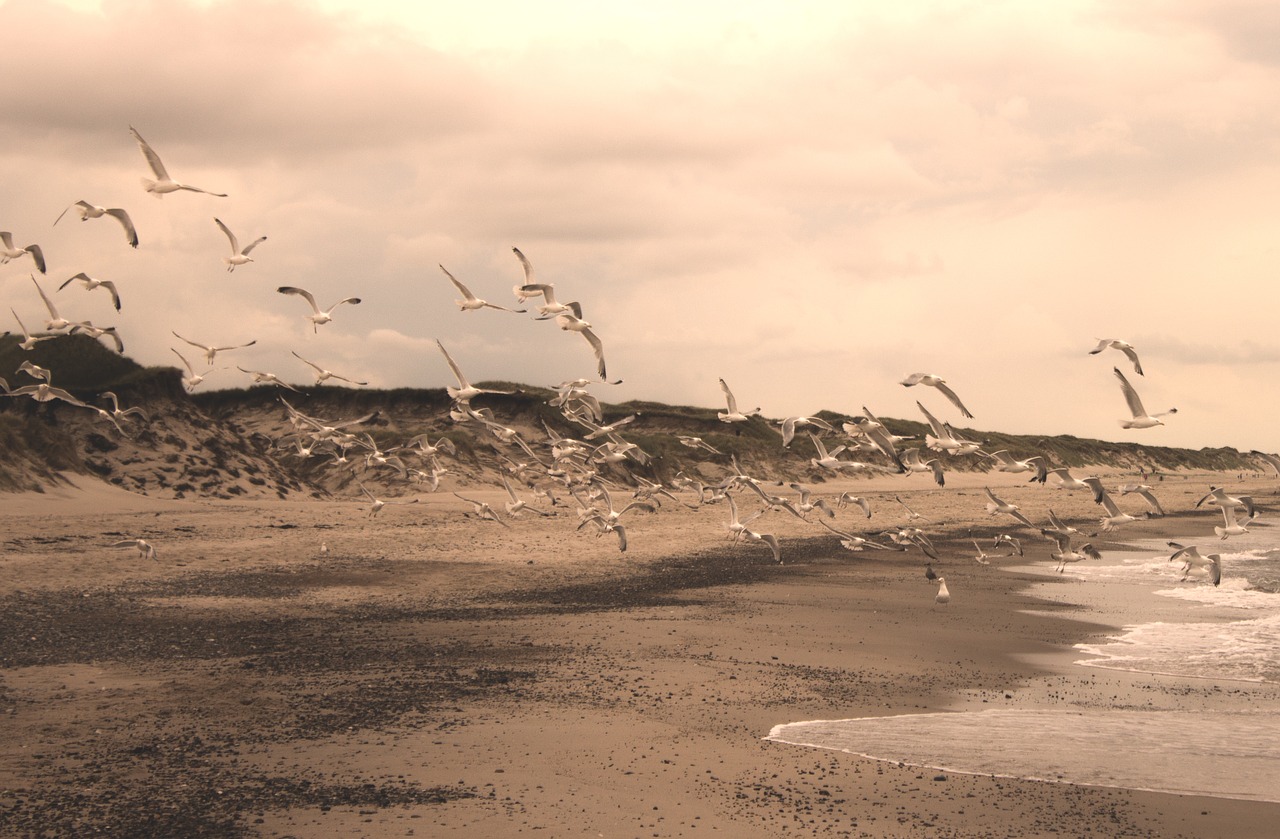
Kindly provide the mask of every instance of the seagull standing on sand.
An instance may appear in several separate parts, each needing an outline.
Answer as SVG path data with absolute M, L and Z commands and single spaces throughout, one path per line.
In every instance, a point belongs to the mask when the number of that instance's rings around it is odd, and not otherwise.
M 175 181 L 169 176 L 165 167 L 157 154 L 132 126 L 128 129 L 137 142 L 143 155 L 155 176 L 155 180 L 142 177 L 141 182 L 146 192 L 160 199 L 165 194 L 181 190 L 207 194 L 217 197 L 228 197 L 222 193 L 217 193 Z
M 937 581 L 939 587 L 934 601 L 939 604 L 947 604 L 950 600 L 950 594 L 945 581 L 944 577 L 938 576 Z
M 357 297 L 349 297 L 338 301 L 326 310 L 321 310 L 312 294 L 303 288 L 283 286 L 277 288 L 278 293 L 299 296 L 306 299 L 314 313 L 306 317 L 313 323 L 313 331 L 318 333 L 318 326 L 333 321 L 332 313 L 339 306 L 345 304 L 361 304 L 361 299 Z
M 72 282 L 79 281 L 86 290 L 93 290 L 97 288 L 104 288 L 110 293 L 114 307 L 117 311 L 121 311 L 121 303 L 119 294 L 114 282 L 107 280 L 101 280 L 91 277 L 84 272 L 80 272 L 66 280 L 58 289 L 60 291 Z
M 1127 429 L 1143 429 L 1165 424 L 1158 417 L 1174 414 L 1178 411 L 1175 407 L 1156 414 L 1148 414 L 1145 409 L 1136 391 L 1117 367 L 1112 369 L 1119 380 L 1122 391 L 1133 417 L 1132 420 L 1119 420 L 1121 427 Z
M 257 245 L 266 240 L 267 236 L 262 236 L 242 248 L 239 246 L 238 239 L 222 221 L 215 216 L 214 220 L 219 229 L 225 234 L 229 241 L 231 250 L 231 255 L 223 258 L 223 262 L 228 265 L 227 271 L 232 272 L 236 267 L 255 261 L 248 255 Z
M 1135 372 L 1140 375 L 1144 375 L 1135 348 L 1127 342 L 1119 339 L 1100 339 L 1097 346 L 1093 349 L 1089 351 L 1089 354 L 1097 354 L 1108 348 L 1119 350 L 1125 354 L 1133 364 Z
M 910 387 L 920 384 L 933 387 L 945 396 L 958 409 L 965 418 L 973 418 L 973 416 L 963 404 L 956 393 L 951 389 L 941 377 L 932 374 L 920 373 L 914 373 L 899 383 L 906 387 Z
M 18 258 L 29 253 L 37 269 L 42 274 L 46 274 L 46 264 L 41 247 L 36 243 L 19 248 L 14 245 L 11 232 L 7 231 L 0 231 L 0 242 L 3 246 L 0 250 L 0 264 L 6 264 L 12 259 Z
M 82 200 L 76 202 L 64 210 L 55 221 L 54 226 L 58 223 L 68 210 L 77 209 L 81 222 L 109 215 L 118 220 L 123 227 L 130 247 L 137 248 L 139 243 L 134 225 L 126 210 L 119 208 L 108 208 L 97 206 Z

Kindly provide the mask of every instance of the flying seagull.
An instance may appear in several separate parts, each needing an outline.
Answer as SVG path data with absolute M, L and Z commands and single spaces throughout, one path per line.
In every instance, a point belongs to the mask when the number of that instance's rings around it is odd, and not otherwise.
M 1134 347 L 1127 342 L 1119 339 L 1099 339 L 1098 345 L 1093 349 L 1089 351 L 1089 354 L 1097 354 L 1108 348 L 1119 350 L 1125 354 L 1133 364 L 1135 372 L 1139 375 L 1144 375 L 1140 362 Z
M 3 246 L 0 250 L 0 264 L 8 263 L 12 259 L 19 258 L 24 255 L 30 254 L 38 271 L 43 274 L 47 273 L 45 260 L 41 247 L 37 244 L 32 244 L 19 248 L 14 245 L 11 232 L 7 231 L 0 231 L 0 242 Z
M 93 290 L 100 287 L 105 289 L 110 293 L 114 307 L 117 311 L 121 311 L 121 303 L 117 288 L 113 282 L 108 280 L 101 280 L 91 277 L 84 272 L 80 272 L 66 280 L 58 289 L 60 291 L 74 281 L 79 281 L 86 290 Z
M 958 396 L 946 383 L 941 377 L 932 374 L 920 373 L 914 373 L 899 383 L 906 387 L 910 387 L 921 384 L 934 387 L 957 407 L 965 418 L 973 418 L 973 416 L 962 403 Z
M 64 210 L 55 221 L 55 225 L 59 222 L 66 212 L 74 208 L 79 213 L 81 222 L 108 215 L 118 220 L 123 227 L 130 247 L 137 248 L 139 243 L 135 227 L 128 213 L 123 208 L 108 208 L 97 206 L 82 200 L 76 202 Z
M 156 179 L 142 178 L 141 182 L 146 192 L 153 194 L 156 198 L 161 198 L 164 194 L 182 190 L 207 194 L 217 197 L 227 197 L 226 194 L 213 192 L 177 182 L 169 176 L 163 163 L 156 153 L 134 128 L 130 126 L 130 132 L 137 142 L 143 155 L 154 174 Z
M 476 310 L 487 307 L 503 311 L 518 313 L 524 313 L 526 309 L 514 310 L 491 303 L 477 297 L 462 283 L 455 278 L 443 265 L 439 265 L 440 269 L 458 290 L 462 294 L 464 299 L 455 301 L 462 311 Z
M 219 229 L 225 234 L 230 243 L 231 255 L 223 258 L 224 263 L 228 265 L 227 271 L 232 272 L 236 267 L 255 261 L 248 255 L 257 245 L 266 240 L 267 236 L 261 236 L 241 249 L 237 238 L 221 220 L 215 217 L 214 220 Z
M 1172 408 L 1167 411 L 1149 415 L 1143 406 L 1137 393 L 1121 371 L 1117 367 L 1112 369 L 1119 380 L 1122 391 L 1133 417 L 1132 420 L 1119 420 L 1121 427 L 1127 429 L 1143 429 L 1165 424 L 1158 417 L 1176 413 L 1178 409 Z
M 299 296 L 305 299 L 313 310 L 313 314 L 306 316 L 313 324 L 313 331 L 318 332 L 318 326 L 332 321 L 332 312 L 339 306 L 343 304 L 361 304 L 361 299 L 357 297 L 350 297 L 340 300 L 327 309 L 322 311 L 318 305 L 312 293 L 302 288 L 283 286 L 277 288 L 278 293 Z

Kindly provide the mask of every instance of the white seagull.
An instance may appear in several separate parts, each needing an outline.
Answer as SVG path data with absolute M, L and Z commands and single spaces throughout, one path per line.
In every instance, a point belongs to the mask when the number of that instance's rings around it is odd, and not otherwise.
M 994 495 L 989 487 L 984 487 L 985 492 L 990 500 L 985 506 L 988 513 L 992 515 L 999 513 L 1004 513 L 1010 515 L 1029 527 L 1036 528 L 1025 515 L 1021 513 L 1018 505 L 1003 500 Z
M 107 546 L 111 548 L 135 548 L 139 553 L 139 557 L 153 560 L 157 559 L 157 553 L 155 548 L 146 539 L 137 539 L 121 540 Z
M 1221 581 L 1221 554 L 1213 554 L 1206 556 L 1200 554 L 1196 546 L 1188 546 L 1184 547 L 1174 542 L 1168 542 L 1169 546 L 1178 548 L 1170 557 L 1170 562 L 1181 559 L 1184 563 L 1182 580 L 1186 580 L 1193 567 L 1205 567 L 1213 586 L 1218 586 Z
M 950 594 L 944 578 L 940 576 L 937 579 L 939 586 L 937 593 L 935 597 L 935 602 L 941 604 L 947 604 L 950 600 Z
M 296 388 L 283 381 L 275 374 L 270 372 L 250 370 L 237 366 L 237 369 L 251 376 L 253 383 L 258 384 L 273 384 L 287 389 L 291 391 L 298 392 Z
M 79 281 L 86 290 L 93 290 L 97 288 L 104 288 L 110 293 L 114 307 L 117 311 L 121 311 L 121 302 L 117 288 L 111 280 L 101 280 L 91 277 L 84 272 L 80 272 L 66 280 L 58 289 L 60 291 L 72 282 Z
M 741 422 L 746 422 L 752 417 L 762 413 L 762 409 L 758 407 L 751 411 L 746 413 L 739 411 L 736 399 L 725 380 L 720 377 L 719 382 L 727 403 L 727 411 L 718 413 L 717 416 L 720 421 L 728 423 Z
M 182 361 L 188 372 L 188 376 L 183 378 L 183 383 L 187 390 L 191 391 L 203 382 L 209 371 L 203 374 L 196 374 L 190 362 L 175 348 L 170 348 L 179 358 Z
M 1253 518 L 1255 514 L 1252 496 L 1232 496 L 1228 494 L 1221 487 L 1211 487 L 1209 493 L 1202 497 L 1196 502 L 1195 507 L 1198 508 L 1207 501 L 1211 505 L 1223 507 L 1244 507 L 1247 518 Z
M 934 387 L 956 406 L 965 418 L 973 418 L 973 416 L 962 403 L 957 395 L 946 383 L 941 377 L 932 374 L 920 373 L 914 373 L 899 383 L 906 387 L 910 387 L 919 384 Z
M 925 459 L 921 454 L 921 450 L 916 448 L 903 451 L 900 460 L 907 473 L 920 472 L 931 472 L 937 485 L 944 486 L 945 480 L 943 468 L 940 460 L 936 458 Z
M 1127 342 L 1119 339 L 1099 339 L 1097 346 L 1093 349 L 1089 351 L 1089 354 L 1097 354 L 1108 348 L 1119 350 L 1125 354 L 1133 364 L 1135 372 L 1140 375 L 1144 375 L 1135 348 Z
M 255 261 L 248 255 L 257 245 L 266 240 L 267 236 L 262 236 L 242 248 L 239 246 L 238 239 L 222 221 L 215 216 L 214 220 L 219 229 L 225 234 L 230 243 L 231 255 L 223 258 L 223 262 L 228 265 L 227 271 L 232 272 L 236 267 Z
M 196 187 L 180 183 L 174 180 L 169 176 L 163 163 L 156 153 L 134 128 L 130 126 L 130 132 L 137 142 L 143 155 L 154 174 L 156 179 L 142 178 L 141 182 L 146 192 L 160 198 L 167 193 L 183 190 L 207 194 L 217 197 L 227 197 L 226 194 L 212 192 Z
M 1126 484 L 1119 487 L 1119 491 L 1122 496 L 1131 493 L 1136 493 L 1146 500 L 1150 506 L 1153 514 L 1157 516 L 1165 516 L 1165 511 L 1159 501 L 1154 495 L 1151 486 L 1143 484 Z
M 1077 562 L 1086 559 L 1100 560 L 1102 556 L 1091 543 L 1080 546 L 1078 550 L 1073 548 L 1071 544 L 1071 534 L 1042 529 L 1041 533 L 1047 537 L 1054 539 L 1057 544 L 1057 550 L 1050 553 L 1051 558 L 1057 560 L 1058 564 L 1055 569 L 1060 573 L 1064 572 L 1067 562 Z
M 318 385 L 329 379 L 336 379 L 360 386 L 368 385 L 368 381 L 356 381 L 336 374 L 298 355 L 295 351 L 291 351 L 294 356 L 313 368 L 316 372 L 316 379 L 315 384 Z
M 56 335 L 44 335 L 34 336 L 30 334 L 14 310 L 11 307 L 11 312 L 14 316 L 23 334 L 23 339 L 18 345 L 22 350 L 30 351 L 37 344 L 42 341 L 51 340 L 57 337 Z
M 602 381 L 607 381 L 606 367 L 602 342 L 591 329 L 591 324 L 582 319 L 582 312 L 580 304 L 576 302 L 572 302 L 566 305 L 572 310 L 556 315 L 555 321 L 561 330 L 580 333 L 591 346 L 597 362 L 598 375 Z M 615 384 L 622 382 L 618 380 L 610 383 Z
M 318 326 L 332 321 L 332 312 L 339 306 L 345 304 L 361 304 L 361 299 L 357 297 L 350 297 L 340 300 L 326 310 L 321 310 L 314 297 L 309 291 L 296 287 L 282 286 L 277 288 L 278 293 L 303 297 L 309 304 L 313 310 L 313 314 L 306 317 L 313 323 L 313 331 L 318 332 Z
M 461 311 L 470 311 L 488 307 L 503 311 L 517 313 L 524 313 L 526 309 L 514 310 L 488 302 L 475 296 L 466 286 L 455 278 L 443 265 L 438 265 L 440 269 L 458 290 L 462 294 L 464 299 L 455 301 Z
M 441 343 L 437 338 L 437 344 L 447 363 L 459 384 L 457 388 L 445 386 L 447 393 L 454 402 L 465 406 L 476 396 L 483 394 L 490 394 L 511 395 L 515 391 L 503 391 L 483 389 L 471 385 L 455 362 Z
M 1176 413 L 1178 409 L 1174 408 L 1155 414 L 1148 414 L 1143 406 L 1137 393 L 1119 369 L 1113 368 L 1115 374 L 1119 380 L 1123 395 L 1133 416 L 1132 420 L 1119 419 L 1121 427 L 1127 429 L 1143 429 L 1165 424 L 1159 418 L 1160 417 Z
M 1214 530 L 1221 540 L 1225 540 L 1231 536 L 1246 534 L 1248 526 L 1253 523 L 1253 518 L 1249 518 L 1242 523 L 1238 522 L 1235 516 L 1235 508 L 1227 506 L 1220 507 L 1224 517 L 1224 526 L 1215 526 Z
M 54 226 L 59 222 L 66 212 L 74 208 L 79 213 L 81 222 L 109 215 L 118 220 L 123 227 L 130 247 L 137 248 L 139 243 L 135 227 L 128 213 L 123 208 L 108 208 L 97 206 L 82 200 L 74 203 L 64 210 L 55 221 Z
M 7 231 L 0 231 L 0 242 L 3 246 L 0 250 L 0 264 L 6 264 L 12 259 L 19 258 L 24 255 L 30 254 L 38 271 L 42 274 L 46 274 L 46 264 L 41 247 L 36 243 L 19 248 L 14 245 L 11 232 Z
M 212 365 L 217 353 L 236 349 L 245 348 L 256 344 L 256 339 L 245 344 L 225 347 L 206 346 L 185 338 L 174 331 L 172 332 L 175 336 L 194 347 L 200 349 L 204 352 L 207 364 Z
M 45 325 L 46 329 L 52 331 L 60 331 L 71 327 L 72 323 L 61 316 L 36 279 L 33 274 L 31 277 L 41 297 L 45 304 L 50 316 Z

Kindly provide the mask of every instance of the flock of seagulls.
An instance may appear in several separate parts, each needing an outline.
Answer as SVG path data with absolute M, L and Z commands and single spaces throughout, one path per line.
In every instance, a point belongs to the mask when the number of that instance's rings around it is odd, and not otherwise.
M 919 551 L 932 561 L 939 555 L 921 525 L 930 521 L 894 496 L 906 520 L 860 535 L 838 519 L 852 506 L 864 522 L 874 515 L 870 501 L 847 492 L 829 500 L 797 481 L 786 485 L 795 495 L 774 494 L 777 485 L 747 474 L 730 454 L 723 479 L 710 483 L 679 473 L 669 487 L 649 480 L 638 471 L 654 457 L 624 436 L 635 415 L 607 423 L 593 386 L 621 383 L 608 379 L 604 346 L 579 301 L 560 302 L 554 284 L 539 279 L 526 255 L 512 247 L 524 276 L 512 289 L 517 309 L 483 300 L 443 266 L 438 267 L 461 298 L 455 301 L 463 314 L 488 309 L 516 315 L 536 309 L 535 320 L 552 320 L 560 330 L 582 335 L 595 359 L 595 377 L 562 382 L 548 404 L 558 409 L 575 436 L 555 432 L 545 423 L 537 436 L 505 424 L 492 408 L 473 404 L 490 395 L 511 393 L 473 386 L 440 340 L 436 344 L 457 385 L 447 387 L 452 422 L 471 425 L 479 437 L 491 437 L 506 503 L 505 517 L 487 503 L 453 492 L 471 507 L 469 517 L 508 528 L 524 514 L 576 517 L 576 530 L 615 538 L 621 552 L 629 546 L 626 520 L 659 513 L 663 499 L 693 509 L 724 502 L 728 509 L 726 529 L 730 543 L 765 546 L 775 561 L 783 562 L 785 546 L 778 536 L 756 525 L 770 515 L 785 515 L 819 525 L 849 551 L 878 550 Z M 1125 485 L 1119 495 L 1138 494 L 1149 506 L 1140 514 L 1123 511 L 1097 477 L 1077 478 L 1042 454 L 1019 459 L 1006 450 L 985 452 L 983 441 L 966 439 L 919 401 L 915 402 L 930 428 L 918 444 L 890 432 L 869 409 L 838 424 L 813 416 L 789 416 L 776 423 L 784 450 L 805 437 L 815 452 L 809 463 L 821 473 L 925 474 L 943 487 L 948 463 L 966 456 L 986 458 L 997 471 L 1031 474 L 1030 480 L 1066 491 L 1088 491 L 1104 512 L 1098 524 L 1106 532 L 1142 517 L 1164 515 L 1149 485 Z M 280 396 L 291 429 L 276 441 L 277 448 L 305 458 L 324 458 L 350 469 L 373 518 L 389 505 L 416 503 L 415 499 L 380 499 L 355 474 L 394 476 L 419 490 L 437 491 L 450 469 L 442 460 L 457 454 L 447 436 L 431 442 L 424 434 L 388 448 L 354 429 L 374 415 L 348 420 L 323 419 L 303 413 Z M 0 379 L 3 395 L 45 402 L 57 400 L 95 412 L 122 434 L 150 419 L 139 407 L 122 407 L 114 393 L 101 393 L 111 409 L 86 404 L 53 384 L 54 373 L 28 363 L 19 369 L 37 382 L 13 387 Z M 1037 525 L 1018 505 L 1002 500 L 987 487 L 985 510 L 1054 543 L 1050 553 L 1060 572 L 1069 563 L 1100 556 L 1092 544 L 1074 544 L 1080 531 L 1061 522 L 1050 508 L 1047 526 Z M 120 353 L 124 346 L 114 328 L 63 318 L 33 273 L 32 280 L 48 313 L 42 334 L 31 333 L 11 308 L 27 351 L 57 335 L 81 333 L 111 339 Z M 1215 488 L 1199 502 L 1220 508 L 1224 523 L 1214 529 L 1220 540 L 1243 534 L 1258 515 L 1251 500 Z M 130 126 L 131 133 L 154 177 L 142 177 L 143 190 L 157 198 L 180 190 L 221 198 L 228 196 L 174 180 L 153 148 Z M 171 348 L 185 370 L 184 387 L 194 391 L 213 370 L 217 356 L 255 345 L 256 340 L 223 346 L 196 342 L 173 331 L 174 337 L 200 352 L 206 366 L 201 372 L 175 347 Z M 1113 368 L 1131 416 L 1119 422 L 1126 429 L 1153 429 L 1178 409 L 1151 414 L 1119 367 Z M 54 222 L 74 210 L 82 221 L 111 216 L 121 225 L 129 247 L 138 248 L 138 232 L 126 209 L 101 207 L 83 200 L 70 204 Z M 361 297 L 347 296 L 323 309 L 308 289 L 280 285 L 278 294 L 305 299 L 314 333 L 332 321 L 339 306 L 361 304 Z M 910 373 L 899 383 L 907 388 L 922 385 L 938 392 L 966 420 L 974 417 L 954 389 L 937 373 Z M 222 259 L 229 272 L 255 261 L 250 254 L 268 238 L 261 235 L 245 246 L 220 218 L 213 217 L 231 247 Z M 38 243 L 17 247 L 10 231 L 0 231 L 0 264 L 29 256 L 39 274 L 46 274 L 45 254 Z M 759 407 L 745 412 L 724 378 L 718 380 L 727 408 L 717 414 L 718 421 L 739 427 L 762 415 Z M 119 312 L 122 298 L 115 283 L 80 272 L 60 283 L 58 292 L 76 282 L 87 291 L 104 290 Z M 1220 555 L 1201 556 L 1194 546 L 1179 546 L 1171 559 L 1208 569 L 1215 584 L 1221 579 Z M 362 387 L 368 382 L 340 375 L 294 351 L 290 354 L 314 371 L 316 385 L 333 379 Z M 1090 355 L 1113 349 L 1125 354 L 1138 375 L 1144 375 L 1135 347 L 1124 340 L 1100 339 Z M 274 373 L 236 367 L 254 383 L 298 391 Z M 698 436 L 677 434 L 678 443 L 719 459 L 727 456 Z M 130 547 L 155 560 L 156 548 L 138 538 L 117 542 L 109 547 Z M 999 532 L 991 547 L 1024 552 L 1019 537 Z M 926 575 L 938 581 L 937 603 L 950 601 L 946 583 L 928 566 Z M 987 565 L 992 557 L 974 538 L 977 563 Z M 1262 455 L 1280 473 L 1280 456 Z M 532 501 L 520 497 L 519 486 L 531 491 Z M 621 490 L 632 495 L 625 503 L 615 498 Z M 840 458 L 845 453 L 878 461 Z

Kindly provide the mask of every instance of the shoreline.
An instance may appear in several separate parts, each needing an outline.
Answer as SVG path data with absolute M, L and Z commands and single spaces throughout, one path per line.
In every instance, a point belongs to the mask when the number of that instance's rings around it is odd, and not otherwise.
M 117 511 L 97 496 L 84 508 L 50 513 L 44 504 L 10 522 L 30 533 L 2 544 L 3 630 L 22 641 L 4 655 L 0 681 L 0 824 L 17 836 L 39 823 L 64 836 L 93 824 L 148 825 L 152 835 L 318 836 L 489 835 L 655 835 L 815 836 L 1010 835 L 1250 836 L 1280 813 L 1266 803 L 949 774 L 944 782 L 920 770 L 762 740 L 774 725 L 793 719 L 948 710 L 963 702 L 1001 704 L 1086 689 L 1096 673 L 1046 673 L 1042 656 L 1069 653 L 1075 640 L 1108 631 L 1073 604 L 1030 597 L 1026 573 L 996 573 L 999 565 L 1043 561 L 1042 554 L 980 566 L 968 557 L 966 527 L 986 532 L 1004 524 L 984 516 L 978 487 L 912 488 L 948 532 L 937 567 L 953 584 L 953 603 L 936 607 L 920 553 L 848 552 L 804 522 L 769 516 L 785 546 L 781 568 L 761 545 L 726 545 L 722 509 L 669 509 L 635 518 L 627 554 L 560 519 L 521 519 L 511 530 L 462 520 L 463 504 L 442 494 L 371 517 L 359 502 L 170 505 Z M 161 546 L 159 563 L 101 548 L 111 532 L 145 533 Z M 1054 493 L 1061 516 L 1093 504 Z M 54 817 L 74 793 L 76 823 Z M 1047 491 L 1007 483 L 1033 503 Z M 860 491 L 876 492 L 873 482 L 848 482 Z M 1135 537 L 1155 520 L 1116 535 Z

